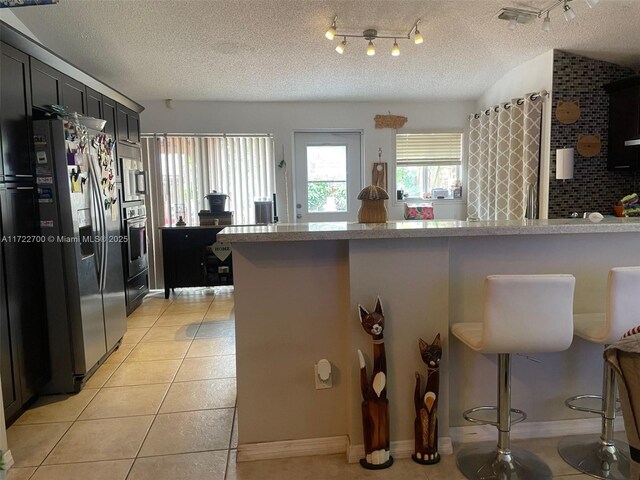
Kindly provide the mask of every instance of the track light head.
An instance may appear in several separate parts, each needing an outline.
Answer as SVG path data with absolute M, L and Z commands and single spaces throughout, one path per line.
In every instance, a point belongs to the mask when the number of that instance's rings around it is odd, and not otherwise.
M 586 2 L 590 8 L 592 8 L 599 3 L 600 0 L 586 0 Z
M 343 40 L 336 48 L 336 52 L 340 54 L 343 54 L 345 50 L 347 41 L 345 36 Z
M 375 47 L 371 39 L 369 41 L 367 49 L 367 55 L 370 56 L 374 56 L 376 52 Z
M 400 50 L 396 39 L 394 39 L 394 42 L 393 47 L 391 52 L 392 54 L 392 56 L 396 57 L 400 55 Z
M 325 37 L 329 40 L 333 40 L 335 36 L 337 27 L 336 24 L 337 20 L 337 16 L 335 16 L 331 26 L 329 28 L 325 34 Z
M 422 35 L 418 29 L 416 24 L 414 38 L 414 42 L 415 44 L 419 44 L 423 43 L 424 40 Z
M 576 18 L 576 14 L 575 13 L 567 3 L 567 1 L 565 0 L 564 7 L 563 5 L 564 16 L 566 21 L 569 22 L 575 19 Z
M 551 27 L 551 23 L 549 15 L 548 11 L 546 16 L 543 22 L 542 29 L 543 31 L 548 33 L 551 32 L 552 28 Z

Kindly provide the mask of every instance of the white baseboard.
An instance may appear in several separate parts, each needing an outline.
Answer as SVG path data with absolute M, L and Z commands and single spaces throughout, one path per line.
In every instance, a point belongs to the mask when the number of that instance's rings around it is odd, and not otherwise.
M 394 459 L 399 459 L 410 458 L 414 451 L 415 443 L 413 439 L 409 440 L 397 441 L 392 441 L 390 445 L 390 451 Z M 347 454 L 348 462 L 351 463 L 356 463 L 365 456 L 364 451 L 364 445 L 360 444 L 358 445 L 349 445 Z M 451 437 L 438 437 L 438 452 L 442 455 L 449 455 L 453 454 L 452 440 Z
M 514 425 L 511 430 L 511 439 L 527 439 L 565 436 L 598 433 L 601 431 L 601 418 L 597 417 L 595 418 L 564 420 L 540 422 L 525 422 Z M 448 428 L 453 442 L 462 443 L 490 441 L 496 440 L 496 427 L 489 425 L 468 425 L 470 426 L 452 427 Z M 617 416 L 614 427 L 616 431 L 620 431 L 624 430 L 623 417 Z
M 246 444 L 238 445 L 237 458 L 237 462 L 296 457 L 314 455 L 312 456 L 342 453 L 343 455 L 347 450 L 348 440 L 348 436 L 336 436 L 334 437 L 326 437 L 286 441 Z
M 7 470 L 14 464 L 14 460 L 10 449 L 9 449 L 3 452 L 3 459 L 5 466 L 5 470 Z

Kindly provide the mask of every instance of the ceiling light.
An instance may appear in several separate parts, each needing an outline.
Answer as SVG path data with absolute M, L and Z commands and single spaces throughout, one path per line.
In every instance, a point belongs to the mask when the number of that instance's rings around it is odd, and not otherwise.
M 553 0 L 548 7 L 539 10 L 535 10 L 513 7 L 503 7 L 498 14 L 498 19 L 509 21 L 509 28 L 513 30 L 520 24 L 528 24 L 533 22 L 537 19 L 543 19 L 542 30 L 546 32 L 551 32 L 551 26 L 550 13 L 558 7 L 562 6 L 565 18 L 567 22 L 574 20 L 577 16 L 569 4 L 572 0 Z M 586 0 L 587 4 L 592 8 L 601 1 L 599 0 Z
M 415 44 L 423 43 L 423 38 L 418 29 L 419 19 L 415 22 L 407 34 L 379 35 L 377 30 L 372 28 L 364 30 L 361 35 L 338 31 L 337 22 L 337 16 L 335 16 L 331 26 L 328 30 L 325 35 L 328 39 L 332 39 L 336 37 L 342 37 L 343 41 L 335 47 L 336 53 L 343 54 L 346 47 L 347 37 L 358 38 L 363 38 L 368 41 L 367 50 L 367 55 L 372 56 L 376 53 L 373 40 L 382 39 L 393 39 L 394 41 L 391 51 L 392 56 L 400 56 L 400 49 L 398 43 L 398 39 L 403 39 L 410 40 L 413 33 Z
M 569 22 L 575 19 L 576 18 L 576 14 L 575 13 L 567 3 L 567 1 L 565 0 L 564 6 L 563 6 L 565 21 Z
M 375 47 L 371 39 L 369 41 L 367 49 L 367 55 L 370 56 L 374 56 L 376 52 L 375 49 Z
M 392 56 L 396 56 L 396 57 L 400 55 L 400 50 L 396 39 L 394 39 L 394 44 L 392 50 Z
M 331 26 L 329 28 L 325 34 L 325 37 L 330 40 L 333 40 L 335 36 L 336 32 L 336 28 L 337 16 L 335 16 Z

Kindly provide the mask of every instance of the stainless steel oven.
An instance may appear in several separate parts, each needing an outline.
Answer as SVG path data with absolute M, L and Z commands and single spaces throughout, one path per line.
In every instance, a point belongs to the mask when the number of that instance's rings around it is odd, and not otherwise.
M 143 171 L 143 163 L 141 159 L 121 157 L 121 172 L 122 184 L 123 202 L 142 201 L 147 193 L 147 189 L 146 172 Z
M 146 210 L 144 205 L 124 207 L 124 229 L 127 236 L 126 260 L 127 268 L 127 279 L 131 279 L 148 268 L 147 247 L 146 216 Z

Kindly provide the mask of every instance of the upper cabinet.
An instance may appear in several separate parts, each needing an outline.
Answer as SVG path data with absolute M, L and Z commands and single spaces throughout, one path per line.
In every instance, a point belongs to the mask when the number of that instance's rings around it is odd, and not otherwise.
M 131 144 L 140 144 L 140 137 L 139 114 L 119 104 L 117 106 L 117 118 L 118 140 L 120 142 Z
M 37 108 L 46 108 L 52 105 L 63 105 L 69 113 L 76 112 L 80 114 L 87 114 L 87 96 L 84 84 L 77 81 L 55 69 L 41 62 L 34 58 L 31 58 L 31 93 L 33 106 Z
M 102 95 L 94 90 L 88 87 L 86 88 L 87 110 L 87 115 L 91 117 L 96 118 L 104 119 L 103 114 L 103 100 Z
M 0 43 L 0 50 L 2 70 L 2 80 L 0 84 L 0 121 L 2 162 L 0 162 L 0 180 L 4 176 L 5 181 L 26 180 L 34 175 L 31 151 L 31 103 L 29 69 L 29 56 L 4 43 Z
M 32 57 L 30 61 L 31 87 L 31 91 L 33 107 L 38 108 L 44 108 L 51 105 L 63 105 L 62 94 L 62 73 Z
M 634 171 L 640 167 L 640 145 L 628 145 L 634 140 L 640 140 L 640 75 L 609 84 L 605 87 L 610 94 L 609 126 L 608 169 L 620 171 Z

